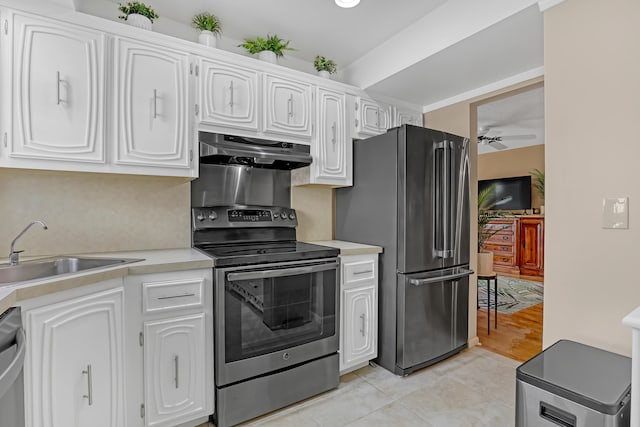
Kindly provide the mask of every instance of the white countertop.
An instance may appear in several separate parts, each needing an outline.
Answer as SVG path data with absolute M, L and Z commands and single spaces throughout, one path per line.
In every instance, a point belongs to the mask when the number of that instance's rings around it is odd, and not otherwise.
M 379 246 L 350 242 L 335 240 L 327 240 L 325 241 L 309 241 L 308 243 L 332 247 L 340 249 L 340 255 L 352 255 L 375 254 L 383 252 L 383 248 Z
M 153 250 L 118 252 L 83 254 L 72 255 L 80 257 L 135 258 L 144 260 L 129 264 L 117 265 L 75 273 L 56 276 L 45 279 L 32 280 L 18 283 L 8 286 L 0 287 L 0 314 L 8 308 L 14 305 L 19 301 L 81 286 L 89 285 L 101 281 L 131 275 L 209 268 L 213 268 L 213 260 L 202 252 L 191 248 L 180 249 Z M 45 256 L 37 258 L 50 258 Z

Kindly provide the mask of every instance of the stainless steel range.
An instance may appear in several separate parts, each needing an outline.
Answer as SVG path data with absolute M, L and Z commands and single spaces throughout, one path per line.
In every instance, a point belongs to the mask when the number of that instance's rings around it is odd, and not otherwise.
M 308 147 L 294 144 L 254 140 L 201 133 L 200 177 L 192 183 L 193 245 L 214 259 L 214 337 L 216 404 L 215 422 L 218 427 L 233 425 L 338 386 L 338 287 L 338 250 L 296 241 L 297 212 L 290 208 L 290 169 L 309 164 Z

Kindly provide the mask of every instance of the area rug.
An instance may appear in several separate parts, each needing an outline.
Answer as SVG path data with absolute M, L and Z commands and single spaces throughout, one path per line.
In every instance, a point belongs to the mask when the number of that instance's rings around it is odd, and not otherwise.
M 519 279 L 515 278 L 498 276 L 498 312 L 506 314 L 512 314 L 523 309 L 543 302 L 543 283 Z M 480 280 L 478 286 L 478 292 L 479 308 L 487 308 L 487 288 L 486 281 Z M 493 281 L 491 281 L 491 308 L 493 309 L 495 303 L 493 289 Z

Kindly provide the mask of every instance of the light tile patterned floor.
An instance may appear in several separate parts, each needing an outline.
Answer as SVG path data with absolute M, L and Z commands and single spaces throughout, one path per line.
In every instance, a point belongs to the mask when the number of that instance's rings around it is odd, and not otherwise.
M 443 362 L 404 377 L 394 375 L 380 367 L 367 367 L 341 377 L 341 383 L 336 389 L 242 424 L 243 427 L 255 426 L 268 427 L 337 427 L 341 426 L 358 427 L 392 426 L 397 427 L 469 427 L 474 426 L 513 427 L 515 417 L 515 369 L 520 363 L 475 346 Z

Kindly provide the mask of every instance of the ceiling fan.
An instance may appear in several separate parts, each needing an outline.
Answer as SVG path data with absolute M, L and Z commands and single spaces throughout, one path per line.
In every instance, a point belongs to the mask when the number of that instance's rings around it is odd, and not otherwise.
M 502 143 L 502 141 L 530 140 L 536 138 L 536 134 L 514 135 L 496 135 L 492 136 L 488 135 L 493 129 L 490 127 L 480 127 L 478 130 L 477 142 L 480 144 L 481 143 L 486 145 L 497 150 L 503 150 L 509 148 L 508 146 Z M 499 130 L 494 132 L 499 134 Z

